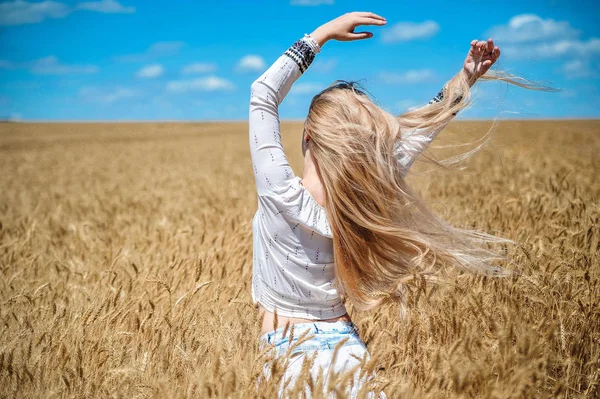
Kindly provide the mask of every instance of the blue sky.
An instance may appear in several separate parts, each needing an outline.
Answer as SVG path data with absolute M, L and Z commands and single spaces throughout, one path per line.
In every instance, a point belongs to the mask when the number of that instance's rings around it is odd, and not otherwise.
M 0 119 L 33 120 L 246 120 L 250 83 L 297 39 L 328 20 L 348 11 L 373 11 L 387 18 L 388 26 L 372 29 L 376 37 L 367 41 L 347 43 L 328 42 L 309 70 L 301 77 L 280 109 L 283 118 L 302 119 L 306 114 L 311 97 L 335 79 L 360 80 L 381 106 L 395 113 L 425 103 L 459 70 L 471 39 L 495 38 L 502 51 L 499 68 L 529 79 L 550 83 L 561 91 L 557 93 L 532 92 L 495 82 L 476 85 L 473 107 L 462 114 L 463 118 L 599 118 L 600 111 L 600 2 L 555 0 L 501 1 L 421 1 L 283 0 L 137 1 L 133 0 L 41 1 L 0 1 Z

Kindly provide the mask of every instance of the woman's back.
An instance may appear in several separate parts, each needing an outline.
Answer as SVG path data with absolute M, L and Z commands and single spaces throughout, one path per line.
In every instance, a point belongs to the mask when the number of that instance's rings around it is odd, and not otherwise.
M 332 319 L 343 315 L 347 312 L 334 285 L 333 243 L 325 209 L 318 204 L 307 190 L 300 183 L 300 179 L 296 177 L 290 181 L 289 186 L 283 188 L 276 194 L 258 196 L 258 209 L 253 220 L 253 299 L 268 311 L 283 316 L 311 320 Z

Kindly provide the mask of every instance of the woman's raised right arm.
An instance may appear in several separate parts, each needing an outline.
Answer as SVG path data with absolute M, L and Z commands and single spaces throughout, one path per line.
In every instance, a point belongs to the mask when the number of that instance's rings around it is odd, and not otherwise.
M 455 80 L 462 80 L 468 83 L 468 86 L 472 86 L 480 77 L 486 73 L 489 69 L 500 57 L 500 48 L 496 46 L 491 38 L 486 41 L 481 41 L 473 40 L 460 72 L 450 81 L 443 88 L 429 103 L 429 105 L 443 101 L 445 96 L 446 87 L 451 84 Z M 403 169 L 403 174 L 406 175 L 411 167 L 417 156 L 425 151 L 430 144 L 452 119 L 456 112 L 440 126 L 435 129 L 417 129 L 405 132 L 404 136 L 397 144 L 396 150 L 398 161 L 401 165 Z M 456 104 L 462 100 L 462 94 L 449 100 Z
M 287 184 L 294 176 L 282 146 L 278 108 L 293 84 L 311 64 L 318 50 L 318 46 L 311 46 L 311 41 L 305 38 L 299 40 L 277 59 L 273 65 L 252 84 L 249 112 L 249 129 L 250 149 L 258 195 L 275 194 Z

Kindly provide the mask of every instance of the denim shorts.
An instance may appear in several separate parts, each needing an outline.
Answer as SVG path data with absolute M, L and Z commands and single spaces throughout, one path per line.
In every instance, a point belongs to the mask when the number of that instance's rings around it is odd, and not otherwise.
M 280 387 L 280 397 L 285 397 L 285 391 L 293 387 L 297 378 L 301 372 L 305 357 L 309 356 L 312 361 L 310 372 L 314 381 L 323 373 L 326 380 L 325 387 L 327 387 L 327 380 L 331 373 L 341 374 L 354 370 L 354 376 L 352 384 L 344 389 L 349 398 L 355 398 L 365 383 L 371 380 L 373 376 L 360 376 L 360 365 L 363 360 L 368 361 L 370 357 L 365 345 L 358 335 L 358 328 L 351 322 L 338 321 L 340 322 L 320 322 L 296 324 L 289 328 L 284 337 L 284 327 L 264 334 L 260 340 L 261 348 L 272 346 L 275 357 L 287 357 L 288 361 Z M 264 370 L 264 374 L 267 380 L 270 376 L 270 366 L 266 364 Z M 307 386 L 306 392 L 307 398 L 311 396 Z M 335 359 L 333 353 L 339 345 Z M 366 397 L 375 398 L 372 393 Z M 380 398 L 385 398 L 385 395 L 381 394 Z

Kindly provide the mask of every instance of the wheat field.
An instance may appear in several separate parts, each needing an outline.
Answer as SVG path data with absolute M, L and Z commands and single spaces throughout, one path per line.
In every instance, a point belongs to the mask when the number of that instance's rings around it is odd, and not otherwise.
M 149 124 L 15 124 L 0 124 L 0 397 L 122 397 L 126 398 L 229 397 L 275 397 L 277 369 L 272 381 L 258 379 L 269 354 L 258 346 L 260 323 L 251 300 L 251 219 L 257 205 L 245 123 Z M 494 279 L 458 274 L 439 286 L 409 285 L 404 319 L 395 303 L 365 314 L 348 307 L 373 358 L 370 367 L 378 371 L 376 383 L 391 398 L 441 398 L 600 397 L 600 121 L 501 121 L 488 144 L 459 169 L 442 170 L 421 162 L 409 179 L 438 214 L 459 226 L 474 227 L 515 240 L 504 267 L 517 272 L 510 278 Z M 464 142 L 486 133 L 491 122 L 458 122 L 450 125 L 438 140 L 439 144 Z M 294 170 L 301 172 L 300 123 L 283 123 L 283 140 Z

